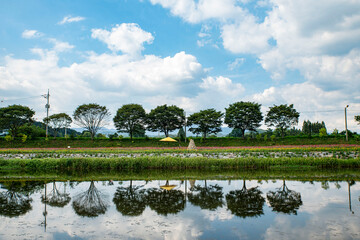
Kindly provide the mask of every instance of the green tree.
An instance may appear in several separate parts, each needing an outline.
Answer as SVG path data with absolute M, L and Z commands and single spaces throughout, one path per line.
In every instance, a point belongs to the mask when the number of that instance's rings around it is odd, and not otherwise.
M 109 111 L 108 110 L 105 106 L 101 106 L 97 104 L 93 103 L 91 104 L 85 104 L 78 106 L 73 115 L 75 122 L 77 125 L 86 129 L 90 132 L 91 136 L 92 141 L 100 128 L 106 125 L 106 121 L 110 115 Z
M 356 116 L 354 118 L 356 122 L 358 122 L 359 125 L 360 123 L 360 115 Z
M 195 134 L 202 134 L 203 138 L 205 139 L 208 134 L 215 134 L 221 131 L 222 118 L 223 114 L 219 111 L 217 111 L 214 109 L 209 109 L 205 110 L 202 110 L 189 116 L 187 122 L 187 126 L 194 126 L 189 128 L 189 131 Z
M 119 132 L 127 133 L 130 135 L 131 141 L 133 137 L 135 132 L 140 132 L 143 130 L 145 133 L 145 127 L 144 127 L 146 119 L 146 115 L 145 111 L 141 105 L 137 104 L 126 104 L 117 110 L 117 112 L 113 120 L 116 128 Z
M 222 188 L 218 185 L 213 185 L 207 186 L 206 181 L 205 179 L 205 186 L 203 186 L 197 185 L 193 187 L 191 192 L 189 193 L 188 198 L 191 203 L 196 206 L 198 206 L 202 209 L 208 209 L 213 211 L 217 209 L 218 207 L 222 207 L 224 204 Z
M 265 120 L 265 124 L 269 126 L 275 126 L 280 132 L 282 137 L 284 137 L 285 131 L 290 127 L 298 123 L 298 121 L 300 114 L 293 108 L 293 104 L 288 105 L 286 104 L 282 104 L 282 105 L 270 107 L 270 109 L 267 114 Z
M 170 132 L 180 128 L 184 125 L 185 121 L 185 119 L 184 110 L 174 105 L 170 106 L 169 106 L 165 105 L 159 106 L 154 109 L 148 114 L 147 118 L 147 122 L 148 126 L 147 129 L 150 131 L 160 131 L 164 133 L 166 137 L 168 137 Z
M 11 105 L 11 106 L 0 108 L 0 129 L 8 129 L 14 139 L 18 133 L 19 128 L 24 125 L 33 122 L 32 116 L 33 117 L 35 113 L 35 112 L 28 107 L 20 105 Z
M 178 137 L 180 141 L 184 141 L 186 137 L 186 135 L 183 127 L 181 127 L 178 132 L 177 137 Z
M 254 102 L 244 102 L 240 101 L 230 105 L 226 110 L 225 117 L 225 123 L 231 128 L 240 129 L 244 138 L 245 134 L 245 130 L 255 131 L 260 126 L 260 122 L 264 119 L 263 118 L 260 108 L 262 105 Z
M 44 123 L 47 123 L 54 131 L 54 138 L 56 138 L 58 131 L 62 128 L 69 128 L 72 121 L 71 117 L 68 114 L 64 113 L 60 113 L 58 114 L 54 114 L 48 117 L 44 118 Z

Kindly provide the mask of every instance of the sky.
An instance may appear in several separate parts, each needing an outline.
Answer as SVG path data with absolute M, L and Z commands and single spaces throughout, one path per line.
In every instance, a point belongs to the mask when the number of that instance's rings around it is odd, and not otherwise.
M 130 0 L 31 0 L 0 0 L 0 107 L 16 104 L 26 105 L 36 111 L 35 119 L 41 121 L 46 115 L 44 94 L 50 91 L 50 115 L 62 112 L 72 115 L 77 106 L 82 104 L 95 103 L 106 106 L 112 114 L 111 119 L 122 105 L 132 103 L 141 104 L 147 112 L 159 105 L 176 105 L 184 109 L 188 115 L 201 110 L 213 108 L 223 112 L 230 104 L 240 101 L 260 102 L 264 116 L 271 106 L 282 104 L 294 104 L 294 108 L 300 113 L 298 129 L 304 120 L 325 122 L 329 133 L 336 127 L 339 131 L 344 130 L 344 107 L 348 105 L 348 129 L 360 132 L 360 127 L 354 120 L 354 116 L 360 114 L 360 1 L 354 0 Z M 110 122 L 109 129 L 114 125 Z

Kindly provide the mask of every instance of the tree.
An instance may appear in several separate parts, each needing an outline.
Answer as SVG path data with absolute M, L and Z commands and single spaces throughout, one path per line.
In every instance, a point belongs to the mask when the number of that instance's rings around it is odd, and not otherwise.
M 289 190 L 286 185 L 284 179 L 283 181 L 283 186 L 281 187 L 276 191 L 269 191 L 267 194 L 267 198 L 271 206 L 275 212 L 281 212 L 287 214 L 292 214 L 296 215 L 299 208 L 302 205 L 301 194 L 292 190 Z
M 101 106 L 97 104 L 93 103 L 91 104 L 85 104 L 78 106 L 73 115 L 75 122 L 77 125 L 86 129 L 90 132 L 91 136 L 92 141 L 99 129 L 105 125 L 106 125 L 106 121 L 110 114 L 108 110 L 105 106 Z
M 356 116 L 354 118 L 357 123 L 358 121 L 359 126 L 360 124 L 360 115 Z
M 8 129 L 10 132 L 13 138 L 15 138 L 17 134 L 20 127 L 26 124 L 33 122 L 32 116 L 33 117 L 35 113 L 35 112 L 28 107 L 20 105 L 11 105 L 11 106 L 0 108 L 0 129 Z
M 118 187 L 115 193 L 113 200 L 114 204 L 116 205 L 116 209 L 121 213 L 126 216 L 139 216 L 142 214 L 146 207 L 147 201 L 145 192 L 146 190 L 145 189 L 141 189 L 142 186 L 137 186 L 133 187 L 132 184 L 132 180 L 130 180 L 130 184 L 129 187 Z
M 148 114 L 147 118 L 148 130 L 153 131 L 160 131 L 164 133 L 166 137 L 168 137 L 170 132 L 180 128 L 184 125 L 185 121 L 185 119 L 184 110 L 174 105 L 168 107 L 165 103 L 165 105 L 159 106 L 154 109 Z
M 216 109 L 209 109 L 205 110 L 202 110 L 189 116 L 187 120 L 187 126 L 191 126 L 196 125 L 193 127 L 189 127 L 189 131 L 195 134 L 199 134 L 201 133 L 204 139 L 205 139 L 208 134 L 215 134 L 221 131 L 221 127 L 222 121 L 221 119 L 223 115 L 224 114 L 219 111 L 214 110 Z
M 137 104 L 126 104 L 117 110 L 117 112 L 113 120 L 116 128 L 119 132 L 129 133 L 131 140 L 132 140 L 134 133 L 134 132 L 138 132 L 145 129 L 144 124 L 145 126 L 146 115 L 145 111 L 141 105 Z
M 104 196 L 95 186 L 94 181 L 91 181 L 90 186 L 88 190 L 75 196 L 73 202 L 73 208 L 78 215 L 83 216 L 92 217 L 96 217 L 106 212 L 108 206 L 106 202 L 103 198 L 104 198 Z
M 160 215 L 162 215 L 166 216 L 169 214 L 176 214 L 184 210 L 186 201 L 183 192 L 179 190 L 166 190 L 154 188 L 147 189 L 148 205 L 149 207 Z
M 59 207 L 61 208 L 65 206 L 70 202 L 71 198 L 69 193 L 62 193 L 57 189 L 55 181 L 53 183 L 53 187 L 49 194 L 45 193 L 45 195 L 42 195 L 41 199 L 43 203 L 46 203 L 54 207 Z
M 180 141 L 184 141 L 186 137 L 186 135 L 183 127 L 181 127 L 178 132 L 177 137 L 178 137 Z
M 285 104 L 277 106 L 275 104 L 272 108 L 271 106 L 270 109 L 267 114 L 265 120 L 265 124 L 269 126 L 275 126 L 280 132 L 282 137 L 284 137 L 285 131 L 290 127 L 297 124 L 300 114 L 293 108 L 293 104 L 288 105 L 286 104 Z
M 266 200 L 261 196 L 262 192 L 256 187 L 248 189 L 246 187 L 245 179 L 243 183 L 243 188 L 240 190 L 230 191 L 226 196 L 227 206 L 231 213 L 236 215 L 236 216 L 244 218 L 249 217 L 256 217 L 264 214 L 263 211 L 263 206 Z
M 218 185 L 213 185 L 207 186 L 206 181 L 205 179 L 205 186 L 203 186 L 197 185 L 192 188 L 192 191 L 188 196 L 189 201 L 194 205 L 198 206 L 202 209 L 216 210 L 218 207 L 222 207 L 224 205 L 222 188 Z
M 64 113 L 60 113 L 58 114 L 54 114 L 48 117 L 44 118 L 44 123 L 47 123 L 54 131 L 54 138 L 56 138 L 58 131 L 62 128 L 69 128 L 72 121 L 71 117 L 68 114 Z
M 230 105 L 226 110 L 225 117 L 225 123 L 231 128 L 235 128 L 241 130 L 243 138 L 245 135 L 245 130 L 255 131 L 260 126 L 260 122 L 264 119 L 263 118 L 260 108 L 262 105 L 254 102 L 244 102 L 240 101 Z

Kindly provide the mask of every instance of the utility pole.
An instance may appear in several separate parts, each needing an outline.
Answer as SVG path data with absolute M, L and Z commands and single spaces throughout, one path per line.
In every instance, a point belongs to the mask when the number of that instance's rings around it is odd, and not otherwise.
M 184 125 L 185 131 L 185 144 L 186 142 L 187 137 L 186 132 L 186 128 L 187 122 L 186 113 L 184 110 L 185 118 L 185 127 Z
M 47 99 L 47 104 L 45 106 L 47 113 L 47 119 L 49 116 L 49 110 L 50 106 L 49 101 L 50 94 L 49 93 L 49 88 L 47 94 L 44 94 L 43 97 Z M 48 121 L 46 121 L 46 138 L 48 138 Z
M 349 105 L 347 105 L 344 110 L 345 114 L 345 123 L 346 137 L 346 141 L 348 141 L 348 136 L 347 121 L 347 107 L 348 109 Z

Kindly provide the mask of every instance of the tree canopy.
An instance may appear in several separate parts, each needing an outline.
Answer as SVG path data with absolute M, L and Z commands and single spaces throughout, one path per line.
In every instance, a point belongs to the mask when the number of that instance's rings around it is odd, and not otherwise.
M 11 105 L 11 106 L 0 108 L 0 129 L 8 129 L 12 136 L 14 138 L 17 134 L 20 127 L 26 124 L 33 122 L 32 116 L 33 117 L 35 113 L 33 110 L 26 106 L 18 105 Z
M 245 135 L 245 130 L 255 131 L 259 126 L 260 128 L 260 123 L 263 119 L 263 117 L 260 109 L 262 105 L 254 102 L 244 102 L 240 101 L 230 105 L 226 110 L 225 117 L 225 123 L 231 128 L 237 129 L 241 130 L 243 138 Z
M 284 137 L 285 131 L 290 127 L 297 124 L 300 114 L 293 108 L 293 104 L 288 105 L 286 104 L 285 104 L 277 106 L 275 104 L 272 108 L 271 106 L 270 109 L 267 113 L 265 120 L 265 124 L 269 126 L 273 126 L 277 128 L 281 133 L 282 137 Z
M 358 122 L 359 125 L 360 123 L 360 115 L 356 116 L 354 118 L 356 122 Z
M 117 110 L 117 112 L 113 120 L 116 128 L 119 132 L 124 132 L 129 134 L 132 141 L 132 139 L 134 134 L 140 132 L 142 133 L 145 129 L 146 112 L 145 111 L 141 105 L 137 104 L 126 104 Z
M 93 139 L 100 128 L 106 125 L 106 121 L 110 114 L 108 110 L 105 106 L 101 106 L 97 104 L 93 103 L 91 104 L 85 104 L 78 106 L 73 115 L 75 122 L 77 125 L 86 129 L 90 132 L 91 136 L 92 140 Z
M 213 133 L 215 134 L 221 131 L 222 118 L 223 114 L 219 111 L 214 110 L 216 109 L 209 109 L 205 110 L 202 110 L 189 116 L 187 120 L 187 126 L 193 126 L 189 128 L 189 131 L 195 134 L 202 134 L 203 138 L 206 138 L 207 135 Z
M 70 116 L 68 114 L 64 113 L 60 113 L 58 114 L 54 114 L 48 117 L 44 118 L 44 123 L 48 123 L 50 127 L 52 127 L 54 131 L 54 138 L 56 138 L 58 131 L 62 128 L 68 128 L 72 122 L 72 120 Z
M 185 119 L 184 110 L 174 105 L 170 106 L 169 106 L 165 105 L 159 106 L 154 109 L 153 108 L 149 114 L 148 113 L 147 120 L 148 130 L 153 131 L 160 131 L 164 133 L 166 137 L 168 137 L 170 132 L 180 128 L 184 125 L 185 121 Z

